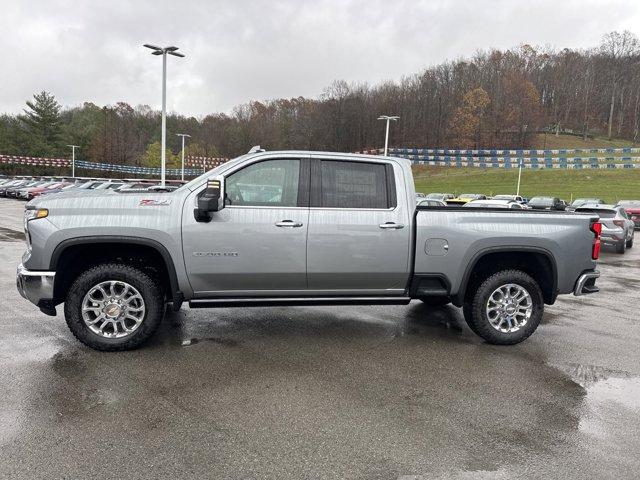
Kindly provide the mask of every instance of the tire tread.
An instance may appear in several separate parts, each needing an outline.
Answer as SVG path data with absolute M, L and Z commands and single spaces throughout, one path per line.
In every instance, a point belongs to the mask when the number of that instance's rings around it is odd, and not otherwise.
M 141 270 L 122 263 L 105 263 L 90 268 L 79 275 L 70 287 L 64 305 L 64 311 L 66 323 L 73 334 L 80 342 L 91 348 L 102 351 L 119 351 L 135 349 L 147 341 L 157 330 L 161 322 L 164 312 L 164 296 L 158 282 Z M 100 338 L 88 330 L 81 317 L 79 310 L 86 291 L 103 277 L 114 277 L 119 277 L 135 286 L 145 298 L 145 306 L 147 310 L 143 323 L 130 337 L 125 337 L 123 341 L 115 342 Z
M 479 281 L 477 288 L 467 300 L 463 306 L 464 318 L 471 330 L 489 343 L 499 345 L 511 345 L 519 343 L 528 338 L 537 328 L 541 320 L 544 308 L 544 302 L 542 292 L 536 281 L 529 275 L 521 270 L 511 269 L 505 269 L 494 273 Z M 505 334 L 494 329 L 485 317 L 484 309 L 487 296 L 497 287 L 499 283 L 519 283 L 528 290 L 533 302 L 533 312 L 527 324 L 519 331 L 515 333 Z

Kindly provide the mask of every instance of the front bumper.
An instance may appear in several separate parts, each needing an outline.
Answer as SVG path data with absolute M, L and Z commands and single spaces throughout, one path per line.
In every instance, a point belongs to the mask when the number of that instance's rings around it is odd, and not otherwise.
M 26 269 L 21 263 L 17 268 L 16 278 L 17 288 L 22 297 L 23 297 L 42 309 L 51 310 L 52 306 L 54 287 L 55 272 L 49 271 L 33 271 Z
M 574 290 L 574 295 L 579 296 L 587 294 L 596 293 L 600 290 L 595 284 L 596 280 L 600 276 L 600 272 L 597 270 L 589 270 L 591 271 L 586 271 L 581 274 L 576 283 Z

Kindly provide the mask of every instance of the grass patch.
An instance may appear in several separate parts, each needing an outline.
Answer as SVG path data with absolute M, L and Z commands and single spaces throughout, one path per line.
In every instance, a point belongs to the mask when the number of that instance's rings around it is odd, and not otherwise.
M 555 169 L 553 170 L 523 170 L 520 192 L 523 196 L 530 197 L 540 195 L 557 196 L 568 201 L 581 197 L 599 197 L 610 203 L 614 203 L 621 199 L 640 199 L 640 169 L 590 170 L 565 170 Z M 487 195 L 506 194 L 515 194 L 517 184 L 518 170 L 445 167 L 433 167 L 417 166 L 413 168 L 417 191 L 425 193 L 436 192 L 459 194 L 464 193 L 482 193 Z

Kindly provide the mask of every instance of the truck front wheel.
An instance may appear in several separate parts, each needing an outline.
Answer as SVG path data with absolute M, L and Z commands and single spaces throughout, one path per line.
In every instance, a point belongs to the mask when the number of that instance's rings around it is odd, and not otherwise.
M 530 275 L 518 270 L 503 270 L 491 275 L 477 284 L 475 290 L 470 292 L 463 309 L 465 319 L 470 328 L 489 343 L 507 345 L 521 342 L 530 336 L 537 328 L 542 318 L 544 307 L 544 302 L 542 292 L 538 284 Z
M 65 300 L 64 311 L 67 324 L 74 335 L 83 343 L 92 348 L 105 351 L 128 350 L 138 347 L 154 334 L 161 322 L 164 312 L 164 297 L 158 283 L 145 273 L 127 265 L 110 263 L 96 266 L 85 271 L 72 284 Z

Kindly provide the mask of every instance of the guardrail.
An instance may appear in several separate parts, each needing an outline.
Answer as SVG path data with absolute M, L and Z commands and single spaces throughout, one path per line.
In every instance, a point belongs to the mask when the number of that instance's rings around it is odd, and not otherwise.
M 542 150 L 530 149 L 516 150 L 496 149 L 474 150 L 440 149 L 396 148 L 389 149 L 389 155 L 408 159 L 417 164 L 440 166 L 486 168 L 518 168 L 521 164 L 523 168 L 536 169 L 613 169 L 640 168 L 640 156 L 610 156 L 611 154 L 618 155 L 626 155 L 640 152 L 640 148 L 629 148 L 566 149 Z M 357 152 L 365 154 L 380 155 L 384 152 L 382 148 Z M 593 156 L 593 154 L 610 154 L 606 156 Z
M 150 167 L 91 162 L 80 160 L 75 160 L 75 169 L 81 169 L 150 175 L 160 175 L 160 167 Z M 60 158 L 32 157 L 9 155 L 4 155 L 0 154 L 0 164 L 14 164 L 28 166 L 35 166 L 71 168 L 71 160 Z M 217 158 L 193 156 L 185 158 L 185 166 L 194 168 L 185 168 L 185 175 L 190 176 L 196 176 L 202 174 L 204 169 L 210 169 L 227 161 L 225 158 Z M 181 168 L 170 168 L 166 170 L 166 175 L 171 176 L 181 176 Z

